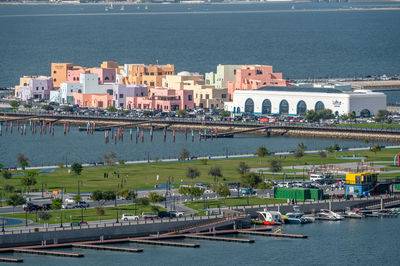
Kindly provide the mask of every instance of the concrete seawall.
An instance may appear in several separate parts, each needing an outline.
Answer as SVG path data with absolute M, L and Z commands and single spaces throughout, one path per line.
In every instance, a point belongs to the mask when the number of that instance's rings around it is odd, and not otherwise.
M 128 237 L 143 236 L 151 234 L 165 233 L 178 228 L 197 226 L 218 221 L 221 217 L 210 216 L 210 218 L 206 217 L 186 217 L 177 219 L 161 221 L 159 220 L 138 223 L 134 222 L 130 223 L 126 222 L 115 224 L 103 224 L 98 226 L 90 225 L 91 226 L 74 227 L 40 228 L 38 232 L 34 232 L 33 230 L 18 230 L 10 232 L 0 233 L 0 248 L 25 245 L 40 245 L 44 239 L 47 244 L 83 241 L 89 241 L 100 240 L 101 236 L 104 240 L 108 239 Z

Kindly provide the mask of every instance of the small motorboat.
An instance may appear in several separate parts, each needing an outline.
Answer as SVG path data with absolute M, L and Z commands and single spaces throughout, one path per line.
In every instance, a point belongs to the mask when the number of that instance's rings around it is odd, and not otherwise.
M 363 215 L 356 210 L 351 210 L 348 206 L 345 211 L 345 213 L 344 217 L 347 218 L 360 219 L 364 217 L 364 215 Z
M 122 5 L 120 9 L 121 11 L 125 11 L 125 7 Z
M 305 217 L 303 213 L 299 212 L 291 212 L 286 214 L 288 223 L 291 224 L 304 224 L 313 222 L 313 218 L 312 220 L 311 217 Z
M 320 212 L 316 213 L 315 218 L 315 219 L 320 220 L 327 220 L 334 221 L 343 220 L 344 218 L 344 217 L 334 212 L 327 209 L 321 209 Z
M 265 225 L 278 225 L 282 224 L 282 215 L 280 212 L 276 211 L 269 211 L 266 210 L 257 212 L 258 214 L 258 221 Z

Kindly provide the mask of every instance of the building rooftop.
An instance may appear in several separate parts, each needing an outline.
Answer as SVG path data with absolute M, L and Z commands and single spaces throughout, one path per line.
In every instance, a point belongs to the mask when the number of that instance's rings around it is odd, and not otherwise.
M 271 91 L 278 91 L 297 92 L 312 92 L 331 93 L 342 93 L 344 92 L 338 89 L 328 88 L 303 87 L 293 86 L 284 87 L 282 86 L 266 86 L 258 89 L 258 90 Z

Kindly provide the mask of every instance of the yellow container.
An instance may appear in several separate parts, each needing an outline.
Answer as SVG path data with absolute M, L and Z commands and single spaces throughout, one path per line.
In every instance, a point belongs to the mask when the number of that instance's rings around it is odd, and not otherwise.
M 367 172 L 361 172 L 357 173 L 347 173 L 346 176 L 346 184 L 358 185 L 375 184 L 377 181 L 378 174 L 377 173 Z

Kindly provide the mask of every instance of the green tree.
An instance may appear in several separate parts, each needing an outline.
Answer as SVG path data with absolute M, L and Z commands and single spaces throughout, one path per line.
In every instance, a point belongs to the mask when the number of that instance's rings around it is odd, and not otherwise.
M 163 196 L 158 194 L 159 193 L 153 192 L 149 192 L 148 194 L 148 198 L 151 203 L 156 203 L 164 201 L 166 199 Z
M 375 119 L 376 122 L 381 122 L 383 123 L 387 117 L 389 113 L 387 110 L 378 110 L 378 114 L 376 115 L 374 119 Z
M 38 215 L 39 219 L 44 221 L 46 224 L 52 217 L 52 215 L 48 212 L 39 212 Z
M 54 107 L 50 105 L 43 105 L 42 108 L 44 110 L 51 111 L 49 110 L 54 110 Z
M 96 190 L 92 192 L 91 199 L 98 202 L 98 206 L 100 206 L 100 201 L 103 200 L 103 192 L 99 190 Z
M 83 169 L 82 165 L 79 163 L 73 163 L 71 166 L 72 173 L 73 171 L 75 175 L 80 175 Z
M 268 166 L 270 171 L 274 173 L 276 172 L 280 172 L 282 169 L 282 165 L 280 160 L 276 159 L 271 159 L 273 160 L 268 161 Z
M 2 177 L 6 180 L 10 179 L 12 178 L 12 174 L 11 172 L 7 170 L 3 170 L 2 172 L 1 170 Z
M 64 163 L 60 162 L 59 164 L 58 162 L 58 167 L 61 169 L 65 167 Z
M 26 167 L 29 166 L 30 159 L 23 154 L 18 154 L 17 157 L 17 161 L 20 166 L 21 166 L 22 170 L 25 170 Z
M 375 153 L 375 157 L 376 155 L 376 153 L 382 150 L 381 149 L 381 148 L 379 144 L 377 144 L 373 145 L 370 149 L 370 151 L 371 151 Z
M 113 167 L 115 164 L 116 153 L 114 152 L 109 152 L 104 154 L 103 153 L 103 157 L 105 165 L 108 167 L 108 171 L 111 172 Z
M 96 213 L 99 217 L 100 223 L 101 221 L 101 217 L 105 215 L 105 208 L 100 206 L 98 206 L 95 208 L 96 212 Z
M 356 119 L 356 115 L 355 114 L 351 112 L 352 113 L 350 113 L 347 115 L 350 120 L 355 120 Z
M 26 200 L 22 195 L 18 194 L 14 193 L 16 194 L 12 194 L 7 200 L 6 203 L 11 206 L 13 207 L 13 213 L 16 206 L 22 205 L 26 203 Z
M 189 187 L 185 186 L 180 186 L 178 190 L 179 194 L 184 195 L 188 195 L 189 193 Z
M 116 192 L 114 191 L 107 191 L 103 192 L 103 200 L 108 201 L 115 200 L 116 198 Z
M 187 113 L 187 111 L 185 110 L 177 110 L 176 113 L 178 116 L 182 117 L 186 115 Z
M 250 167 L 249 166 L 249 165 L 244 162 L 239 162 L 239 164 L 236 170 L 238 173 L 242 175 L 248 172 L 249 172 Z
M 204 165 L 207 165 L 208 164 L 208 160 L 206 159 L 200 159 L 200 163 Z
M 264 157 L 270 154 L 269 150 L 263 145 L 263 146 L 258 147 L 257 152 L 256 150 L 256 155 L 260 157 Z
M 116 112 L 117 111 L 116 107 L 112 106 L 109 106 L 107 109 L 108 112 Z
M 321 151 L 320 149 L 319 154 L 321 158 L 326 158 L 327 156 L 326 151 L 325 153 L 322 149 Z
M 190 187 L 189 188 L 189 193 L 187 194 L 191 195 L 193 201 L 194 196 L 195 197 L 199 197 L 204 194 L 204 189 L 197 187 L 192 186 Z
M 258 185 L 262 181 L 261 176 L 255 173 L 246 173 L 240 177 L 240 182 L 245 186 L 249 188 L 250 192 L 249 194 L 248 192 L 247 203 L 248 205 L 249 203 L 249 198 L 253 191 Z
M 21 180 L 21 185 L 22 185 L 28 188 L 28 194 L 30 190 L 30 187 L 36 184 L 37 182 L 36 178 L 38 175 L 38 173 L 33 171 L 28 171 L 30 172 L 27 172 L 26 176 L 24 176 Z
M 10 193 L 14 192 L 15 189 L 13 185 L 7 184 L 4 185 L 4 190 L 5 192 Z
M 76 194 L 73 198 L 74 201 L 77 205 L 81 200 L 81 196 L 78 194 Z
M 294 153 L 294 155 L 296 158 L 300 158 L 303 157 L 307 148 L 303 142 L 299 143 L 297 148 Z
M 13 108 L 18 108 L 19 106 L 19 102 L 15 100 L 13 100 L 9 102 L 10 106 Z
M 186 177 L 193 179 L 200 176 L 200 173 L 198 169 L 196 169 L 198 168 L 188 167 L 186 171 Z
M 214 166 L 209 169 L 208 174 L 214 177 L 214 182 L 217 182 L 219 177 L 220 179 L 223 176 L 221 171 L 221 167 L 219 166 Z
M 137 206 L 139 206 L 139 213 L 141 213 L 141 208 L 146 206 L 150 205 L 150 203 L 149 198 L 145 197 L 141 197 L 143 198 L 137 198 L 133 199 L 133 203 L 136 203 Z
M 190 152 L 185 148 L 183 148 L 180 155 L 179 159 L 183 161 L 187 159 L 189 159 L 190 155 Z
M 64 106 L 63 109 L 64 112 L 73 112 L 73 107 L 69 106 Z
M 220 112 L 220 116 L 224 118 L 227 117 L 231 116 L 230 115 L 230 112 L 228 111 L 223 110 Z
M 226 184 L 222 184 L 220 183 L 213 186 L 213 190 L 215 191 L 217 195 L 224 198 L 224 205 L 226 205 L 226 198 L 231 195 L 231 192 L 228 185 Z
M 60 198 L 56 198 L 52 200 L 51 207 L 54 210 L 60 210 L 62 207 L 62 200 Z
M 32 105 L 30 104 L 24 104 L 24 106 L 23 104 L 24 108 L 28 109 L 32 108 Z

